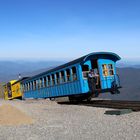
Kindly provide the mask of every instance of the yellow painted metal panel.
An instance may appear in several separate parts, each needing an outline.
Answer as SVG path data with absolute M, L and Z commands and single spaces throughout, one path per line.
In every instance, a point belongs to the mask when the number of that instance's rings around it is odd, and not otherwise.
M 20 88 L 21 88 L 20 82 L 15 83 L 16 81 L 17 80 L 13 80 L 9 82 L 5 85 L 4 89 L 5 99 L 6 100 L 8 100 L 20 97 L 22 97 L 22 93 Z
M 20 82 L 17 83 L 13 85 L 12 86 L 12 98 L 21 97 L 22 95 L 20 87 Z

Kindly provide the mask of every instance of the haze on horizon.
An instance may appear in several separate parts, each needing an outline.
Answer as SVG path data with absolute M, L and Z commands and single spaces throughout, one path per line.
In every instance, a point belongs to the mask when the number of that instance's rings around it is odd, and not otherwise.
M 120 55 L 123 59 L 127 60 L 140 61 L 140 0 L 85 0 L 72 0 L 68 1 L 64 0 L 14 0 L 0 0 L 0 20 L 1 18 L 0 27 L 0 60 L 24 60 L 68 60 L 77 58 L 81 56 L 92 52 L 105 51 L 114 52 Z

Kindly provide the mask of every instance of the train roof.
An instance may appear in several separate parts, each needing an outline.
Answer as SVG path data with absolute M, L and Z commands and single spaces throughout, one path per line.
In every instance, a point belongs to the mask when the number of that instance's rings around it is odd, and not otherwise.
M 10 80 L 8 83 L 12 84 L 16 82 L 18 80 Z
M 60 69 L 66 68 L 66 67 L 77 64 L 77 63 L 84 64 L 84 62 L 90 59 L 99 59 L 99 58 L 103 59 L 107 59 L 107 58 L 114 61 L 115 62 L 121 59 L 120 56 L 117 55 L 117 54 L 110 52 L 93 52 L 95 53 L 91 53 L 86 55 L 74 60 L 67 63 L 54 68 L 48 70 L 44 72 L 31 77 L 27 79 L 25 79 L 25 80 L 29 80 L 36 77 L 46 74 L 56 71 Z M 24 83 L 24 79 L 23 81 Z
M 10 81 L 4 84 L 3 86 L 6 86 L 8 84 L 12 84 L 16 82 L 18 80 L 10 80 Z
M 24 77 L 22 78 L 18 80 L 17 80 L 13 83 L 11 84 L 13 85 L 19 82 L 23 82 L 22 81 L 27 79 L 31 77 Z

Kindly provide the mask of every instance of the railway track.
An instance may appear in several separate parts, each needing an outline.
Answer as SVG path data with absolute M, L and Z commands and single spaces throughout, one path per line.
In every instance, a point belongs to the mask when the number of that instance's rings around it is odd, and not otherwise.
M 107 108 L 122 109 L 131 109 L 133 111 L 140 111 L 140 101 L 125 101 L 109 100 L 92 100 L 94 101 L 86 102 L 88 101 L 76 102 L 58 102 L 59 104 L 66 105 L 78 105 L 89 106 L 94 107 Z

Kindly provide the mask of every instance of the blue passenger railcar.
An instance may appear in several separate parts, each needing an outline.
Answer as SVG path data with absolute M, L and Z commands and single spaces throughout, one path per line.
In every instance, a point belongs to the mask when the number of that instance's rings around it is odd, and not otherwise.
M 23 98 L 52 98 L 68 96 L 70 100 L 77 99 L 91 99 L 91 97 L 95 97 L 95 93 L 100 93 L 107 92 L 111 92 L 112 94 L 119 93 L 120 84 L 119 77 L 116 72 L 116 61 L 120 60 L 120 58 L 117 54 L 109 52 L 98 52 L 96 53 L 92 53 L 75 60 L 68 63 L 52 69 L 40 74 L 34 76 L 25 80 L 22 82 Z M 88 78 L 88 74 L 90 70 L 91 69 L 92 69 L 99 75 L 97 80 L 96 82 L 96 86 L 95 90 L 91 92 L 89 88 Z

